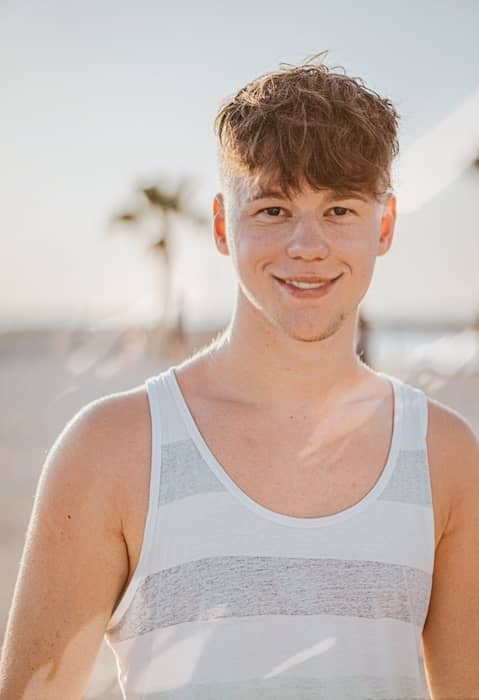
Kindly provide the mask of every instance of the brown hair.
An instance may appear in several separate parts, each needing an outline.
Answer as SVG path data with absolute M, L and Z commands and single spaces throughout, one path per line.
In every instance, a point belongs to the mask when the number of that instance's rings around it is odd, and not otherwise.
M 338 192 L 361 191 L 379 197 L 391 188 L 390 172 L 392 160 L 398 152 L 397 130 L 399 117 L 391 102 L 365 86 L 363 79 L 346 75 L 342 67 L 329 68 L 322 62 L 328 52 L 323 52 L 300 66 L 281 66 L 279 70 L 261 76 L 247 85 L 222 105 L 215 119 L 215 128 L 218 139 L 221 172 L 223 180 L 238 175 L 248 175 L 261 184 L 276 184 L 287 194 L 299 190 L 304 182 L 315 188 L 328 188 Z

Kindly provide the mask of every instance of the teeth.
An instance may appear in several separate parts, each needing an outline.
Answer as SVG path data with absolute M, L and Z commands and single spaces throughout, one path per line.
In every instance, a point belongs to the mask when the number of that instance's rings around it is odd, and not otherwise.
M 323 286 L 328 283 L 324 282 L 318 283 L 312 283 L 302 282 L 290 280 L 285 280 L 287 284 L 289 284 L 299 288 L 306 289 L 318 288 Z

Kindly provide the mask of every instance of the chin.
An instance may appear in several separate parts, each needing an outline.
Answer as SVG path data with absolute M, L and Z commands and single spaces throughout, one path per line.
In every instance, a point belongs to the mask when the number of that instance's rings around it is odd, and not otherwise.
M 335 335 L 342 327 L 347 317 L 345 314 L 340 314 L 337 318 L 333 319 L 327 324 L 300 323 L 286 324 L 278 324 L 278 328 L 288 337 L 301 342 L 321 342 Z
M 290 333 L 289 336 L 290 338 L 297 341 L 305 343 L 313 343 L 320 342 L 324 341 L 333 336 L 336 332 L 319 331 L 314 334 Z

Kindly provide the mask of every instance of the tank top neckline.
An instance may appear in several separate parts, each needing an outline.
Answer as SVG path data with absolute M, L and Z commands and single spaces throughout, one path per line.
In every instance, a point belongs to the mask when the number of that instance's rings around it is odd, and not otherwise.
M 175 366 L 171 366 L 163 375 L 164 382 L 169 389 L 188 431 L 189 435 L 208 466 L 225 487 L 239 502 L 258 515 L 269 520 L 288 527 L 305 528 L 325 527 L 348 519 L 362 512 L 379 497 L 386 486 L 394 470 L 401 441 L 403 405 L 401 390 L 402 381 L 392 376 L 381 372 L 375 373 L 387 379 L 392 387 L 393 401 L 393 425 L 388 454 L 385 465 L 374 485 L 359 501 L 344 509 L 331 514 L 317 517 L 293 516 L 277 512 L 262 505 L 253 499 L 236 484 L 216 458 L 208 446 L 200 431 L 185 399 L 175 374 Z

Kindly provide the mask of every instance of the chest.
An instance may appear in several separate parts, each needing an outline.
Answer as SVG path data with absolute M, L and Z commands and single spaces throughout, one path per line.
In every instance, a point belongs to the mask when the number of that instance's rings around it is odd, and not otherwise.
M 213 407 L 197 406 L 195 421 L 212 459 L 216 460 L 229 478 L 250 498 L 266 508 L 287 515 L 298 517 L 319 517 L 337 512 L 357 503 L 371 490 L 381 474 L 387 462 L 391 443 L 393 422 L 392 405 L 371 409 L 375 420 L 367 419 L 361 412 L 340 416 L 333 420 L 316 420 L 299 415 L 278 418 L 261 412 L 247 416 L 234 409 L 228 414 Z
M 188 406 L 197 429 L 197 438 L 205 443 L 210 459 L 216 461 L 229 479 L 256 503 L 274 512 L 294 517 L 315 518 L 333 514 L 351 507 L 363 499 L 378 481 L 388 461 L 393 436 L 394 408 L 392 399 L 359 406 L 329 420 L 298 415 L 276 417 L 263 411 L 253 413 L 190 396 Z M 140 555 L 148 506 L 150 466 L 150 451 L 145 449 L 145 457 L 132 473 L 127 495 L 128 503 L 125 533 L 130 560 L 130 579 L 133 574 Z M 442 532 L 441 503 L 434 502 L 436 542 Z M 434 493 L 436 480 L 434 464 L 430 464 Z

